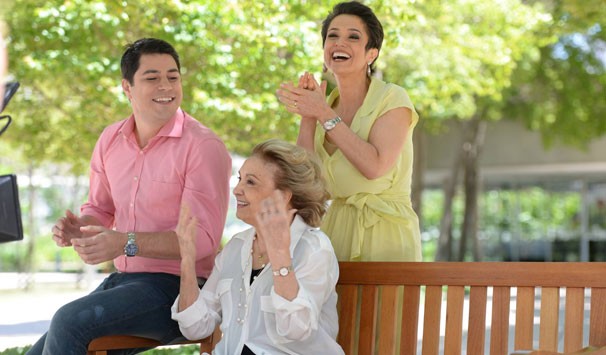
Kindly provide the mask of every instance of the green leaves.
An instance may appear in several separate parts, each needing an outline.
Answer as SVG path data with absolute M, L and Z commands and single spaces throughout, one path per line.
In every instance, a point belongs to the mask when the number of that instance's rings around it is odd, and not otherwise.
M 254 144 L 271 137 L 281 137 L 294 142 L 298 129 L 298 119 L 280 106 L 274 94 L 280 83 L 295 80 L 306 69 L 320 77 L 322 65 L 320 25 L 332 6 L 318 1 L 248 0 L 220 2 L 208 0 L 158 2 L 149 0 L 128 1 L 46 0 L 13 0 L 10 16 L 4 15 L 10 30 L 10 71 L 23 85 L 10 108 L 15 123 L 3 137 L 3 141 L 20 150 L 28 161 L 37 162 L 48 160 L 73 164 L 75 172 L 85 172 L 95 142 L 103 127 L 127 116 L 131 111 L 120 87 L 119 61 L 125 44 L 141 37 L 160 37 L 174 44 L 182 59 L 184 90 L 183 108 L 219 134 L 232 152 L 247 155 Z M 605 40 L 601 28 L 588 35 L 587 25 L 600 17 L 579 2 L 548 2 L 531 5 L 518 0 L 490 1 L 453 0 L 397 1 L 376 0 L 368 2 L 383 23 L 386 37 L 377 65 L 384 79 L 404 86 L 410 93 L 428 128 L 438 127 L 444 119 L 468 119 L 478 111 L 478 105 L 488 107 L 491 119 L 502 118 L 501 107 L 515 103 L 516 110 L 504 114 L 545 119 L 529 119 L 528 126 L 553 131 L 550 125 L 567 115 L 574 115 L 584 122 L 604 109 L 597 100 L 590 105 L 572 104 L 566 109 L 557 102 L 570 98 L 579 103 L 587 96 L 600 97 L 603 84 L 588 85 L 596 76 L 586 68 L 600 66 L 587 54 L 566 43 L 561 44 L 569 55 L 566 60 L 550 58 L 554 49 L 544 49 L 565 31 L 582 29 L 594 47 Z M 576 77 L 579 85 L 569 86 L 570 77 Z M 552 92 L 559 87 L 572 89 L 565 92 Z M 539 82 L 541 90 L 531 89 Z

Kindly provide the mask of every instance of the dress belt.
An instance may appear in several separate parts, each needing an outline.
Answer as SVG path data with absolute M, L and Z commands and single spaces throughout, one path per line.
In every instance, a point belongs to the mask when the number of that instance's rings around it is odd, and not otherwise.
M 364 242 L 365 230 L 373 226 L 381 220 L 387 220 L 393 223 L 402 224 L 408 224 L 411 222 L 402 215 L 398 210 L 393 207 L 393 203 L 401 204 L 405 207 L 412 207 L 409 195 L 376 194 L 368 193 L 359 193 L 345 198 L 337 198 L 333 200 L 333 203 L 349 205 L 354 207 L 359 210 L 361 216 L 357 220 L 357 228 L 354 228 L 350 256 L 351 260 L 355 260 L 359 258 L 361 254 L 361 248 Z

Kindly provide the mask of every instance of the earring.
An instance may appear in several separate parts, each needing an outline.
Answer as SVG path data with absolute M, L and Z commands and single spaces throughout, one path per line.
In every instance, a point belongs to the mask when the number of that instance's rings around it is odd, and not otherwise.
M 371 77 L 372 74 L 371 65 L 373 63 L 369 62 L 367 66 L 367 76 L 370 77 Z

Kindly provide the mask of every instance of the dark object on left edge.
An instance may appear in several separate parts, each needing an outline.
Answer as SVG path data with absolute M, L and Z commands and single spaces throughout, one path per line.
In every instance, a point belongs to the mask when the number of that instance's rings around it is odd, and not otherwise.
M 7 82 L 5 85 L 5 92 L 3 100 L 2 106 L 0 106 L 0 111 L 1 113 L 8 104 L 10 100 L 19 87 L 21 83 L 14 81 L 16 82 Z
M 23 239 L 23 232 L 19 199 L 18 194 L 17 180 L 15 175 L 12 174 L 8 175 L 0 175 L 0 243 L 5 242 L 21 240 Z

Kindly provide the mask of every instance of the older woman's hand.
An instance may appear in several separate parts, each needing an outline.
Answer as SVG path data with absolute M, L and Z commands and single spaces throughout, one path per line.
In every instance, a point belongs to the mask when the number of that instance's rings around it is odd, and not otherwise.
M 287 210 L 286 202 L 282 191 L 276 189 L 272 194 L 261 202 L 261 209 L 256 216 L 258 232 L 260 238 L 259 242 L 264 243 L 269 259 L 273 262 L 272 258 L 288 256 L 290 257 L 289 251 L 290 245 L 290 226 L 296 210 Z

